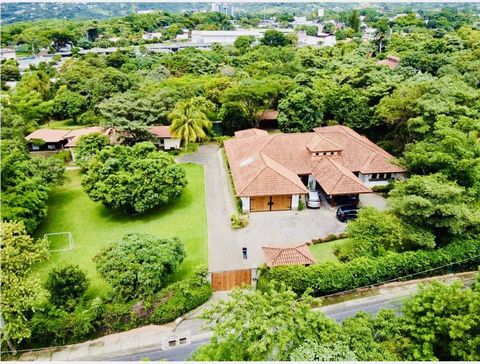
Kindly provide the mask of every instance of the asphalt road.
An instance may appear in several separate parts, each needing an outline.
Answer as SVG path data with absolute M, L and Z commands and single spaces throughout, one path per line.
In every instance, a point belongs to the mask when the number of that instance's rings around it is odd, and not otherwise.
M 324 312 L 327 316 L 341 323 L 346 318 L 354 316 L 358 311 L 368 312 L 374 314 L 380 310 L 388 308 L 399 310 L 403 297 L 393 299 L 380 297 L 373 297 L 369 300 L 364 300 L 350 301 L 345 304 L 339 304 L 321 307 L 314 310 Z M 111 358 L 110 361 L 139 361 L 143 359 L 156 360 L 179 361 L 185 361 L 189 359 L 193 353 L 201 346 L 209 342 L 209 338 L 203 337 L 197 340 L 192 339 L 192 343 L 172 349 L 164 350 L 160 348 L 147 351 L 136 354 L 121 357 Z

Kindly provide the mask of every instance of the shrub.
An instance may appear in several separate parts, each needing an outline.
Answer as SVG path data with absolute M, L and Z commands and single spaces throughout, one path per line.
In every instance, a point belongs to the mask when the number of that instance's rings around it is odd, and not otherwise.
M 168 239 L 162 239 L 152 235 L 139 233 L 131 233 L 124 236 L 121 241 L 109 246 L 101 251 L 94 259 L 97 264 L 97 270 L 115 289 L 116 296 L 125 299 L 150 297 L 160 290 L 164 284 L 167 277 L 175 273 L 185 257 L 184 245 L 178 238 Z
M 321 296 L 375 284 L 419 273 L 416 277 L 433 275 L 443 272 L 461 271 L 467 269 L 474 269 L 480 264 L 480 245 L 477 240 L 465 240 L 452 243 L 444 248 L 433 251 L 421 251 L 401 253 L 392 253 L 379 258 L 370 258 L 362 257 L 346 263 L 330 263 L 318 264 L 307 267 L 299 266 L 278 267 L 269 270 L 263 269 L 257 285 L 258 289 L 264 290 L 273 280 L 279 284 L 283 283 L 299 295 L 311 288 L 313 296 Z M 439 270 L 429 271 L 453 263 L 457 263 Z
M 76 303 L 83 295 L 87 289 L 89 284 L 89 281 L 86 275 L 78 266 L 72 265 L 68 265 L 63 267 L 55 268 L 49 273 L 45 288 L 50 292 L 50 299 L 53 304 L 60 306 L 66 306 L 72 309 Z
M 305 207 L 305 204 L 303 200 L 301 198 L 298 203 L 298 211 L 302 211 Z
M 231 225 L 233 229 L 240 229 L 247 226 L 249 221 L 249 215 L 247 214 L 233 214 L 231 217 Z

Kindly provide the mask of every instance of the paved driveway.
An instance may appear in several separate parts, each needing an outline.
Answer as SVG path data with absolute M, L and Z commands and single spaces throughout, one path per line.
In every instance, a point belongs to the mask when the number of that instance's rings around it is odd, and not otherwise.
M 325 206 L 318 210 L 313 210 L 251 213 L 249 224 L 245 229 L 233 230 L 230 226 L 230 217 L 235 211 L 234 204 L 227 174 L 219 148 L 215 145 L 202 145 L 198 151 L 181 157 L 179 161 L 184 163 L 189 162 L 202 164 L 205 169 L 209 263 L 210 271 L 218 271 L 242 269 L 257 267 L 264 263 L 264 257 L 261 247 L 267 245 L 291 245 L 304 243 L 316 238 L 324 237 L 331 233 L 339 233 L 344 231 L 346 224 L 340 222 L 336 219 L 334 209 Z M 242 259 L 242 247 L 248 247 L 248 259 Z

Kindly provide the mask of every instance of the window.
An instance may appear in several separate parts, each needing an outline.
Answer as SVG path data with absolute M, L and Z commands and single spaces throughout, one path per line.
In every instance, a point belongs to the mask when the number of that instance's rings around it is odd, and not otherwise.
M 392 177 L 392 173 L 386 173 L 386 179 L 391 179 Z
M 185 338 L 180 338 L 179 343 L 180 344 L 186 344 L 187 343 L 187 339 Z
M 48 144 L 47 147 L 47 149 L 51 150 L 55 150 L 55 146 L 54 145 Z
M 374 180 L 378 179 L 378 175 L 375 173 L 372 174 L 370 179 L 373 180 Z
M 176 346 L 176 340 L 171 340 L 168 342 L 169 346 L 169 347 L 173 347 Z
M 315 155 L 318 156 L 321 154 L 318 152 L 316 152 Z

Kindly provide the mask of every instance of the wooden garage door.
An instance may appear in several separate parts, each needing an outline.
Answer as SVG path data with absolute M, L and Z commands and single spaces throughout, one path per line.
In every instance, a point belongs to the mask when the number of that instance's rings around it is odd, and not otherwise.
M 291 195 L 278 195 L 276 196 L 272 196 L 271 200 L 272 204 L 271 205 L 271 211 L 290 210 L 291 208 Z
M 265 211 L 270 211 L 270 196 L 256 196 L 250 198 L 250 211 L 254 212 Z
M 250 268 L 245 270 L 228 271 L 218 272 L 212 272 L 212 287 L 213 291 L 223 291 L 230 290 L 243 284 L 248 284 L 249 286 L 252 282 L 252 272 Z

